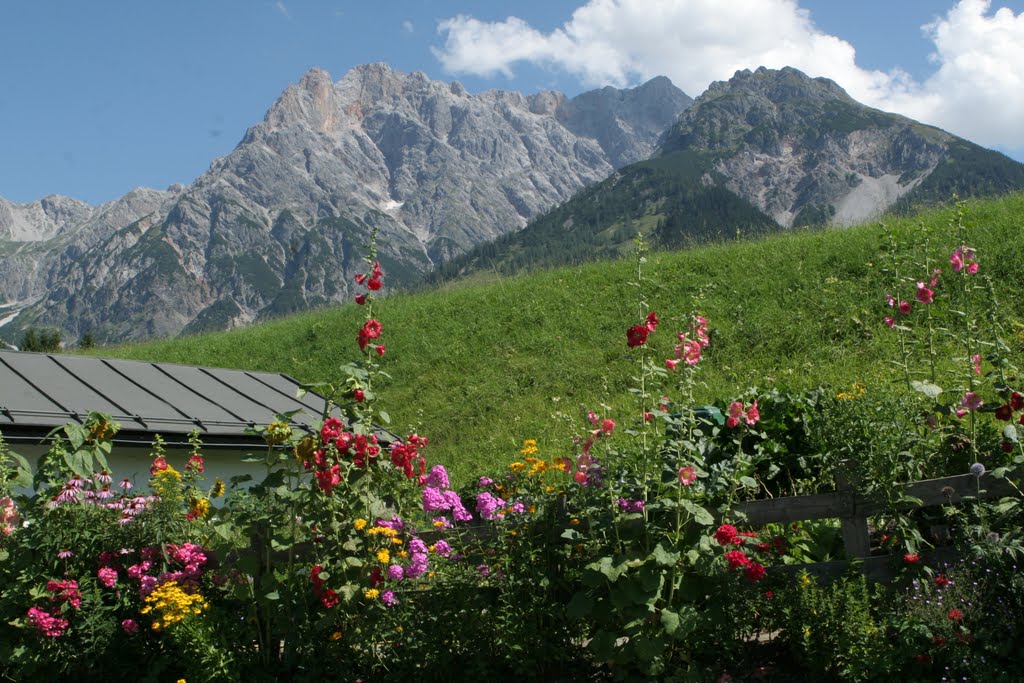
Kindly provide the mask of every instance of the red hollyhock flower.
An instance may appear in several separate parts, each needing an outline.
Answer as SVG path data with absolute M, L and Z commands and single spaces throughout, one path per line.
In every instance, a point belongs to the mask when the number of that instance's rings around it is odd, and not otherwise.
M 353 392 L 353 397 L 355 401 L 360 403 L 364 401 L 365 397 L 365 393 L 360 389 L 355 389 Z
M 367 336 L 371 339 L 375 339 L 379 338 L 382 332 L 382 326 L 380 322 L 374 319 L 369 319 L 364 325 L 363 329 L 367 331 Z
M 950 580 L 944 574 L 940 574 L 934 579 L 934 583 L 938 586 L 943 587 L 949 584 Z
M 756 582 L 762 579 L 766 574 L 766 568 L 758 562 L 752 561 L 745 568 L 744 573 L 747 580 L 751 582 Z
M 903 559 L 906 564 L 917 564 L 920 562 L 920 558 L 918 554 L 913 554 L 909 553 L 905 554 Z
M 949 610 L 948 614 L 948 618 L 953 621 L 959 622 L 963 620 L 963 613 L 959 610 L 954 608 Z
M 714 538 L 723 546 L 732 544 L 733 539 L 737 537 L 737 528 L 728 524 L 723 524 L 718 528 L 714 534 Z
M 375 347 L 375 349 L 379 357 L 383 357 L 386 351 L 386 347 L 384 344 L 380 344 Z
M 361 285 L 365 282 L 367 277 L 366 275 L 361 273 L 357 273 L 354 277 L 356 283 Z
M 743 551 L 738 550 L 734 550 L 725 553 L 724 556 L 728 563 L 730 571 L 742 567 L 747 567 L 750 563 L 750 561 Z
M 339 599 L 337 593 L 332 589 L 327 589 L 323 594 L 321 601 L 325 608 L 330 609 L 338 605 L 339 603 Z
M 382 275 L 381 265 L 379 261 L 375 261 L 372 273 L 372 277 L 375 279 L 380 279 Z
M 654 332 L 659 322 L 657 316 L 656 312 L 652 311 L 647 315 L 645 322 L 645 326 L 649 332 Z
M 637 347 L 645 344 L 650 331 L 645 325 L 636 325 L 628 329 L 627 334 L 627 343 L 628 347 Z
M 381 289 L 382 285 L 382 281 L 375 277 L 370 279 L 367 283 L 367 288 L 372 291 L 376 291 Z
M 364 294 L 359 294 L 355 296 L 355 302 L 360 305 L 364 305 L 366 301 L 366 295 Z
M 1003 421 L 1011 421 L 1013 414 L 1013 410 L 1010 404 L 1005 404 L 996 409 L 995 414 L 996 418 Z
M 153 463 L 150 469 L 151 475 L 155 475 L 157 472 L 167 470 L 168 465 L 164 457 L 160 456 L 154 459 Z
M 1024 409 L 1024 396 L 1020 393 L 1015 391 L 1011 396 L 1010 400 L 1010 404 L 1011 408 L 1015 411 L 1019 410 Z

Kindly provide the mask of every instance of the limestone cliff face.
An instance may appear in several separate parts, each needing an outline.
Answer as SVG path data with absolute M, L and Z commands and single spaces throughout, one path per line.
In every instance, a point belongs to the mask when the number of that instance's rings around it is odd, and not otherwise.
M 57 324 L 73 339 L 90 329 L 98 340 L 121 340 L 229 327 L 306 308 L 347 300 L 372 227 L 380 230 L 381 259 L 393 287 L 413 282 L 437 263 L 526 224 L 534 216 L 609 175 L 620 165 L 651 155 L 662 133 L 692 101 L 663 77 L 631 90 L 603 89 L 571 98 L 550 91 L 529 96 L 495 90 L 471 96 L 458 82 L 446 83 L 372 64 L 353 69 L 336 82 L 322 69 L 313 69 L 288 88 L 230 154 L 213 162 L 208 171 L 189 186 L 162 193 L 141 189 L 109 205 L 94 208 L 65 198 L 48 198 L 27 206 L 0 202 L 0 318 L 20 313 L 0 329 L 0 335 L 14 341 L 28 324 Z
M 859 104 L 834 82 L 823 78 L 811 78 L 794 69 L 771 70 L 762 68 L 755 71 L 739 71 L 730 81 L 713 83 L 668 132 L 661 153 L 689 151 L 714 160 L 712 168 L 725 178 L 725 186 L 760 209 L 783 227 L 810 223 L 848 225 L 876 218 L 925 183 L 940 164 L 953 160 L 993 168 L 1004 168 L 1012 176 L 1020 175 L 1015 162 L 935 128 Z M 967 190 L 971 181 L 965 176 L 962 183 Z

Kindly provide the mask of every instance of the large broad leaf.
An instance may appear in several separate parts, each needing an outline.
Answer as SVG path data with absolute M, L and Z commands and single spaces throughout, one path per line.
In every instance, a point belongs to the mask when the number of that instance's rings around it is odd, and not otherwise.
M 943 389 L 932 383 L 925 381 L 912 381 L 911 386 L 917 391 L 932 399 L 937 398 L 943 391 Z
M 676 552 L 671 552 L 664 549 L 660 543 L 654 548 L 654 549 L 649 557 L 655 561 L 659 565 L 666 567 L 673 567 L 679 560 L 680 554 Z
M 566 610 L 567 616 L 572 619 L 580 619 L 589 615 L 594 607 L 594 600 L 585 592 L 581 591 L 576 593 L 571 599 L 567 605 Z
M 698 505 L 687 499 L 682 499 L 681 504 L 693 517 L 695 521 L 699 524 L 707 526 L 714 524 L 714 517 L 703 507 Z
M 1009 424 L 1004 427 L 1003 432 L 1003 438 L 1007 441 L 1013 443 L 1017 443 L 1019 438 L 1018 433 L 1016 426 L 1012 424 Z

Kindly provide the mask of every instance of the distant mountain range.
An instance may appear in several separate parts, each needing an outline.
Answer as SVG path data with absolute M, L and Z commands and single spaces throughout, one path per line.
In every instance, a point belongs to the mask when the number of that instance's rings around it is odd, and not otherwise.
M 665 130 L 693 100 L 662 77 L 630 90 L 605 88 L 570 98 L 554 91 L 529 96 L 494 90 L 471 96 L 458 82 L 443 83 L 375 64 L 355 68 L 335 83 L 324 70 L 313 69 L 284 91 L 260 123 L 249 130 L 235 149 L 190 185 L 161 192 L 142 188 L 98 208 L 58 195 L 18 206 L 0 199 L 0 323 L 0 336 L 14 342 L 29 325 L 57 325 L 73 340 L 88 332 L 100 343 L 225 328 L 320 305 L 349 300 L 371 226 L 379 227 L 381 259 L 391 286 L 411 284 L 439 262 L 507 232 L 522 228 L 530 219 L 624 165 L 649 157 Z
M 159 191 L 141 188 L 98 208 L 59 195 L 22 205 L 0 200 L 0 338 L 16 342 L 30 326 L 57 326 L 70 341 L 88 332 L 100 343 L 228 328 L 316 306 L 349 300 L 371 228 L 380 229 L 381 260 L 392 287 L 459 276 L 482 268 L 511 272 L 528 265 L 569 263 L 621 252 L 639 230 L 665 246 L 713 237 L 778 230 L 806 224 L 850 224 L 917 203 L 1024 188 L 1024 165 L 934 128 L 860 105 L 829 79 L 810 79 L 794 69 L 743 71 L 727 82 L 714 84 L 695 102 L 661 76 L 633 89 L 603 88 L 571 98 L 552 91 L 529 96 L 496 90 L 470 96 L 458 82 L 444 83 L 376 64 L 357 67 L 336 81 L 317 68 L 288 88 L 234 150 L 188 186 Z
M 880 217 L 885 211 L 906 211 L 917 205 L 951 201 L 951 196 L 984 196 L 1024 189 L 1024 165 L 944 131 L 859 104 L 830 79 L 811 78 L 796 69 L 740 71 L 729 81 L 713 83 L 667 132 L 652 159 L 623 168 L 532 222 L 527 228 L 482 245 L 442 265 L 430 275 L 433 283 L 484 270 L 512 273 L 525 268 L 562 265 L 620 254 L 630 248 L 638 231 L 660 246 L 676 247 L 706 240 L 777 231 L 805 225 L 850 225 Z

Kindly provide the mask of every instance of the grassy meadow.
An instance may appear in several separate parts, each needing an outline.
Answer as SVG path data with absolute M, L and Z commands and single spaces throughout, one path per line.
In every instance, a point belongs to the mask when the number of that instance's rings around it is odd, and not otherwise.
M 638 288 L 636 258 L 571 267 L 509 278 L 494 276 L 450 284 L 439 290 L 396 294 L 374 305 L 374 316 L 383 323 L 384 369 L 391 376 L 377 387 L 396 433 L 414 429 L 430 438 L 427 460 L 447 466 L 459 482 L 516 459 L 522 439 L 537 438 L 542 456 L 572 455 L 570 438 L 589 426 L 584 417 L 588 408 L 627 424 L 638 412 L 630 392 L 636 352 L 627 350 L 625 332 L 647 314 L 641 300 L 662 319 L 647 345 L 653 352 L 670 358 L 676 332 L 687 328 L 694 309 L 709 319 L 712 341 L 700 365 L 698 401 L 730 400 L 752 387 L 800 390 L 826 384 L 839 391 L 856 382 L 873 392 L 899 386 L 903 375 L 891 362 L 898 358 L 896 334 L 885 326 L 885 293 L 896 289 L 884 249 L 891 228 L 905 258 L 923 263 L 906 275 L 926 280 L 924 258 L 950 275 L 949 253 L 959 243 L 951 207 L 841 230 L 805 230 L 760 239 L 647 255 Z M 96 349 L 98 355 L 281 372 L 311 382 L 335 379 L 339 365 L 357 358 L 356 334 L 366 311 L 352 303 L 229 332 Z M 1016 323 L 1024 319 L 1024 243 L 1019 236 L 1024 218 L 1024 194 L 966 203 L 967 242 L 978 251 L 982 275 L 992 283 L 1009 341 L 1019 352 L 1022 337 Z M 903 298 L 913 298 L 913 283 L 902 288 Z M 956 350 L 941 355 L 958 361 Z

